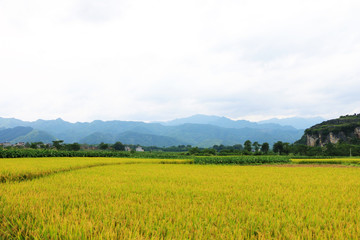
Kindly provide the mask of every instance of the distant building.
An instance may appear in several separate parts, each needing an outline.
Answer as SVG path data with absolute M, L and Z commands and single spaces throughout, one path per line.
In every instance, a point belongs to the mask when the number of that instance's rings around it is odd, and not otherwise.
M 135 150 L 138 152 L 144 152 L 144 149 L 140 146 L 138 146 L 138 148 L 137 146 Z
M 25 147 L 25 142 L 19 142 L 15 144 L 15 146 L 20 147 Z
M 4 147 L 9 147 L 13 145 L 9 142 L 3 142 L 5 143 L 0 143 L 0 145 L 2 145 Z
M 125 151 L 131 151 L 131 148 L 129 146 L 125 146 Z

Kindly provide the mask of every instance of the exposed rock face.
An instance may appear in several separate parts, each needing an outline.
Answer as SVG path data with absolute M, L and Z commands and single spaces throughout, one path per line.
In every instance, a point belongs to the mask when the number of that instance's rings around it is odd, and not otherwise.
M 307 139 L 307 145 L 313 147 L 317 145 L 318 145 L 318 144 L 320 137 L 318 136 L 310 135 L 308 134 L 306 135 Z
M 312 135 L 308 134 L 306 135 L 307 139 L 307 145 L 312 147 L 317 146 L 324 146 L 329 143 L 335 144 L 339 142 L 340 141 L 347 142 L 354 137 L 360 139 L 360 127 L 356 127 L 358 128 L 355 128 L 353 133 L 349 135 L 347 135 L 343 132 L 336 133 L 330 132 L 329 134 L 322 136 L 322 134 L 320 133 L 316 135 Z
M 358 128 L 355 128 L 354 133 L 357 137 L 358 138 L 360 139 L 360 127 L 356 127 Z
M 315 125 L 305 130 L 305 133 L 298 143 L 305 144 L 305 140 L 308 146 L 323 146 L 329 143 L 335 144 L 340 142 L 356 144 L 360 144 L 360 114 L 350 115 L 342 116 L 336 119 L 331 119 Z

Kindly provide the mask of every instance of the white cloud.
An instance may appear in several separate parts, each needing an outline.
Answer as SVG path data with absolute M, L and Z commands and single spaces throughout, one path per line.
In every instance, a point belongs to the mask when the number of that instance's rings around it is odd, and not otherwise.
M 66 0 L 58 2 L 39 0 L 30 2 L 3 0 L 0 4 L 0 77 L 1 81 L 0 116 L 34 120 L 38 118 L 51 119 L 61 117 L 70 121 L 90 121 L 95 119 L 148 120 L 161 120 L 201 113 L 227 116 L 234 118 L 247 118 L 258 119 L 279 116 L 316 116 L 332 117 L 359 111 L 360 100 L 356 90 L 360 88 L 358 63 L 360 62 L 359 1 L 318 0 L 314 1 L 257 0 L 253 1 L 212 0 L 180 1 L 120 1 L 110 0 L 102 1 Z

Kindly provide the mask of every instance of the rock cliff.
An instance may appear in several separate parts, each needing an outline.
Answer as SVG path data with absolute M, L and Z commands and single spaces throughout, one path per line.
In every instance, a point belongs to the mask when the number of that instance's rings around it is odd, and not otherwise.
M 324 146 L 329 143 L 335 144 L 341 142 L 356 144 L 360 144 L 360 114 L 350 115 L 342 116 L 339 118 L 326 121 L 323 122 L 305 130 L 305 134 L 299 142 L 305 144 L 309 146 Z

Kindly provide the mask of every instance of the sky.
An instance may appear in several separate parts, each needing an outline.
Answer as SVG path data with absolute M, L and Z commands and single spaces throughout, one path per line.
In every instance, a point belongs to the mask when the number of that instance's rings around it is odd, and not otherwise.
M 360 112 L 360 0 L 184 0 L 180 1 L 162 0 L 64 0 L 60 1 L 38 0 L 0 0 L 0 117 L 12 117 L 30 121 L 61 118 L 70 122 L 100 120 L 120 120 L 161 121 L 201 114 L 224 116 L 234 119 L 245 119 L 255 121 L 273 118 L 322 116 L 327 119 Z

